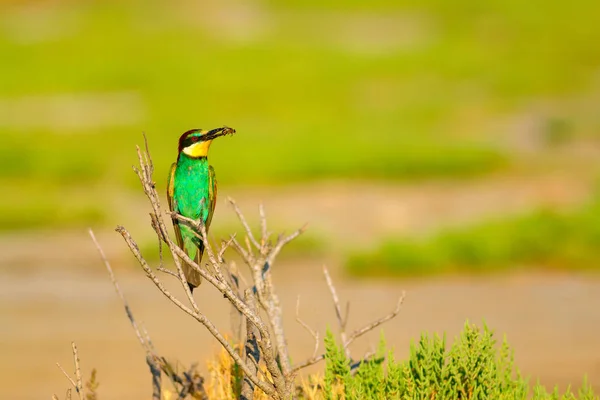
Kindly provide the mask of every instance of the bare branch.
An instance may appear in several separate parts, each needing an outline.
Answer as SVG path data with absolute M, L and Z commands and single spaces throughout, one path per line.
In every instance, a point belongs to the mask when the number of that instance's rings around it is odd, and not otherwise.
M 168 268 L 158 267 L 157 270 L 164 273 L 172 276 L 178 279 L 180 279 L 180 276 L 176 273 L 169 269 Z
M 299 295 L 297 299 L 296 312 L 296 321 L 305 328 L 310 335 L 314 338 L 315 342 L 315 347 L 313 353 L 312 358 L 315 358 L 317 355 L 319 344 L 319 334 L 317 331 L 313 331 L 309 326 L 309 325 L 302 320 L 299 315 L 300 301 L 300 297 Z
M 265 248 L 267 244 L 269 235 L 267 229 L 267 222 L 264 207 L 262 203 L 262 201 L 259 205 L 259 210 L 261 229 L 261 248 Z
M 324 355 L 317 355 L 319 346 L 319 335 L 318 331 L 313 330 L 300 318 L 299 314 L 300 300 L 300 295 L 297 299 L 296 314 L 296 318 L 297 322 L 303 326 L 315 340 L 315 345 L 313 353 L 311 357 L 305 361 L 299 364 L 292 369 L 292 373 L 296 373 L 302 369 L 314 364 L 325 358 Z
M 182 249 L 177 246 L 167 237 L 166 241 L 169 248 L 175 257 L 177 256 L 190 265 L 196 270 L 210 283 L 214 286 L 247 318 L 259 329 L 262 338 L 261 343 L 267 367 L 272 376 L 276 386 L 282 390 L 285 386 L 285 382 L 276 361 L 273 357 L 272 348 L 268 331 L 266 327 L 258 315 L 251 312 L 243 301 L 235 293 L 232 288 L 223 281 L 217 279 L 198 266 Z M 123 236 L 140 264 L 144 269 L 149 268 L 140 253 L 139 249 L 127 231 L 122 227 L 116 228 Z M 209 242 L 205 241 L 205 248 L 212 263 L 216 263 L 212 249 Z M 264 391 L 262 385 L 258 385 Z M 176 298 L 175 300 L 180 304 L 181 304 Z M 207 239 L 203 236 L 203 240 Z M 147 271 L 147 275 L 151 276 Z
M 143 133 L 145 148 L 145 152 L 144 157 L 145 155 L 144 163 L 147 168 L 147 176 L 152 176 L 154 169 L 153 164 L 151 159 L 151 155 L 149 150 L 149 146 L 146 134 L 144 133 Z
M 225 241 L 222 241 L 222 244 L 220 249 L 218 253 L 218 261 L 222 263 L 224 262 L 223 256 L 225 251 L 230 247 L 235 239 L 236 234 L 232 234 L 229 240 Z
M 187 217 L 184 216 L 176 212 L 168 211 L 165 212 L 165 213 L 176 219 L 181 222 L 185 223 L 192 227 L 195 232 L 197 237 L 201 239 L 201 236 L 199 232 L 200 231 L 200 227 L 203 225 L 201 220 L 199 219 L 194 219 Z
M 78 394 L 79 399 L 82 400 L 85 398 L 83 388 L 79 358 L 77 348 L 74 342 L 72 342 L 73 358 L 75 367 L 75 371 L 76 381 L 69 375 L 59 363 L 56 363 L 58 367 L 76 390 Z M 67 392 L 67 398 L 70 398 L 70 389 Z
M 258 242 L 255 238 L 250 228 L 248 223 L 240 209 L 234 200 L 230 197 L 226 198 L 232 206 L 239 219 L 243 225 L 244 228 L 246 232 L 248 238 L 256 248 L 260 250 L 261 248 L 260 244 Z
M 275 291 L 270 272 L 270 268 L 275 258 L 284 246 L 299 235 L 305 229 L 303 228 L 286 237 L 280 236 L 275 247 L 271 248 L 266 237 L 262 238 L 261 245 L 258 249 L 260 257 L 253 257 L 250 242 L 253 238 L 246 236 L 247 250 L 243 249 L 235 240 L 232 245 L 250 267 L 259 302 L 262 308 L 267 312 L 269 324 L 274 334 L 277 351 L 282 372 L 287 377 L 291 377 L 292 372 L 283 326 L 282 313 L 279 299 Z M 243 214 L 232 199 L 229 199 L 242 223 L 247 226 L 246 220 Z M 266 220 L 261 222 L 261 231 L 266 232 Z M 259 209 L 262 220 L 264 217 L 264 210 Z
M 187 282 L 187 280 L 183 271 L 183 266 L 182 268 L 181 260 L 176 257 L 175 256 L 174 260 L 177 270 L 179 278 L 187 298 L 196 313 L 200 313 L 199 308 L 192 294 L 191 289 Z
M 146 356 L 146 362 L 149 368 L 152 378 L 152 400 L 161 400 L 162 376 L 161 371 L 158 365 L 157 358 L 153 356 L 149 351 Z
M 208 235 L 206 227 L 203 223 L 200 227 L 201 237 L 204 244 L 206 254 L 207 254 L 211 265 L 214 271 L 216 278 L 227 286 L 225 278 L 222 273 L 221 268 L 221 259 L 213 250 L 213 248 L 208 239 Z M 232 288 L 228 288 L 233 292 Z M 240 298 L 236 294 L 236 298 Z
M 83 386 L 80 366 L 79 362 L 80 362 L 78 354 L 77 345 L 73 342 L 72 341 L 72 346 L 74 362 L 75 366 L 75 371 L 77 382 L 77 384 L 76 389 L 79 395 L 80 399 L 82 399 L 85 397 L 83 391 Z
M 190 309 L 182 303 L 168 291 L 153 272 L 141 254 L 139 248 L 127 230 L 120 226 L 116 229 L 123 237 L 132 252 L 147 275 L 153 282 L 158 289 L 173 303 L 183 311 L 205 326 L 210 333 L 217 339 L 243 371 L 254 384 L 263 390 L 266 394 L 275 398 L 279 398 L 279 395 L 273 386 L 267 382 L 259 380 L 256 375 L 252 375 L 247 364 L 243 361 L 238 353 L 205 315 L 198 311 Z M 209 275 L 190 260 L 188 256 L 178 247 L 171 247 L 172 243 L 170 241 L 166 244 L 187 262 L 189 260 L 192 265 L 204 273 L 203 277 L 210 278 L 212 284 L 216 286 L 225 285 L 224 283 L 216 281 L 213 277 Z M 245 311 L 250 314 L 246 305 L 244 304 Z M 250 315 L 256 320 L 256 315 Z M 181 251 L 181 255 L 177 250 Z
M 396 316 L 400 311 L 402 305 L 405 298 L 405 292 L 403 292 L 397 303 L 396 308 L 390 313 L 366 325 L 361 328 L 354 331 L 345 342 L 346 347 L 350 345 L 354 340 L 384 323 L 390 320 Z
M 146 353 L 146 359 L 152 376 L 153 398 L 155 400 L 160 400 L 161 388 L 161 375 L 157 360 L 158 360 L 158 356 L 154 353 L 154 349 L 148 332 L 142 327 L 138 326 L 130 307 L 122 291 L 110 264 L 102 248 L 96 238 L 92 230 L 90 228 L 89 233 L 104 263 L 117 294 L 121 300 L 125 309 L 126 314 L 130 322 L 141 345 Z M 171 271 L 168 272 L 178 277 Z
M 275 259 L 284 246 L 296 238 L 306 230 L 309 224 L 305 224 L 305 225 L 291 234 L 287 236 L 280 236 L 276 244 L 273 249 L 269 253 L 267 258 L 267 262 L 271 265 L 273 264 Z
M 235 290 L 237 296 L 242 297 L 240 285 L 241 280 L 246 288 L 247 287 L 246 283 L 242 276 L 238 272 L 235 262 L 233 261 L 226 265 L 225 272 L 228 285 Z M 245 319 L 242 314 L 234 305 L 230 305 L 230 312 L 231 320 L 230 318 L 232 334 L 235 339 L 236 343 L 242 343 L 242 332 Z M 249 303 L 245 300 L 246 304 Z
M 230 286 L 235 287 L 241 298 L 240 286 L 248 287 L 248 283 L 246 279 L 243 274 L 241 274 L 239 270 L 235 261 L 230 261 L 227 265 L 226 271 L 231 275 L 233 281 Z
M 246 320 L 246 334 L 245 351 L 246 359 L 248 361 L 249 368 L 253 374 L 258 375 L 259 370 L 258 365 L 260 361 L 260 353 L 257 342 L 259 334 L 258 329 L 248 320 Z M 243 381 L 241 392 L 241 400 L 252 400 L 254 393 L 254 385 L 250 379 L 246 376 Z M 257 311 L 256 306 L 255 299 L 252 293 L 252 289 L 246 289 L 244 295 L 244 300 L 250 309 L 255 312 Z
M 329 288 L 335 308 L 336 314 L 340 328 L 340 335 L 344 348 L 347 357 L 350 358 L 350 353 L 348 347 L 345 345 L 347 341 L 346 327 L 347 321 L 348 311 L 343 317 L 342 315 L 340 303 L 338 295 L 328 270 L 326 266 L 323 266 L 323 270 L 327 284 Z M 345 310 L 349 310 L 348 302 Z
M 60 363 L 57 362 L 56 364 L 58 367 L 62 372 L 65 376 L 70 382 L 72 385 L 72 386 L 76 388 L 77 386 L 76 382 L 72 379 L 69 375 L 60 364 Z
M 121 300 L 125 309 L 126 314 L 134 330 L 139 341 L 142 346 L 147 352 L 150 351 L 142 335 L 141 334 L 132 312 L 126 300 L 118 282 L 115 276 L 112 268 L 102 248 L 96 238 L 94 233 L 92 229 L 89 229 L 88 232 L 98 251 L 102 259 L 109 274 L 109 276 L 117 294 Z
M 324 274 L 334 302 L 336 314 L 340 327 L 340 334 L 344 350 L 347 357 L 351 359 L 349 347 L 352 342 L 359 337 L 372 330 L 395 317 L 400 311 L 400 309 L 405 297 L 405 292 L 402 292 L 395 309 L 390 313 L 356 330 L 349 336 L 346 334 L 346 328 L 349 311 L 349 301 L 346 305 L 346 309 L 343 317 L 342 314 L 339 299 L 334 285 L 328 270 L 325 265 L 323 268 Z
M 171 217 L 187 224 L 191 227 L 193 234 L 205 243 L 205 249 L 212 251 L 207 235 L 206 227 L 200 218 L 197 220 L 189 218 L 175 212 L 166 212 L 171 215 Z M 181 262 L 174 256 L 176 265 L 180 279 L 190 303 L 196 312 L 199 312 L 198 306 L 194 299 L 182 269 Z M 219 279 L 223 281 L 219 267 L 219 263 L 215 261 L 212 265 Z M 202 204 L 204 200 L 203 198 L 201 204 Z
M 288 347 L 283 327 L 282 311 L 279 298 L 276 293 L 272 281 L 269 263 L 265 262 L 264 267 L 260 268 L 260 264 L 256 263 L 253 269 L 254 271 L 253 277 L 259 300 L 261 307 L 267 312 L 269 324 L 275 337 L 275 342 L 277 350 L 279 364 L 284 375 L 289 378 L 292 371 L 288 351 Z M 287 381 L 291 384 L 291 378 Z M 291 386 L 289 388 L 291 390 Z
M 248 253 L 252 254 L 253 253 L 252 248 L 252 246 L 248 237 L 249 236 L 245 236 L 244 239 L 246 245 L 246 249 Z
M 247 250 L 242 247 L 235 237 L 232 242 L 232 246 L 236 252 L 240 255 L 246 264 L 247 264 L 251 269 L 254 264 L 254 260 L 251 254 Z

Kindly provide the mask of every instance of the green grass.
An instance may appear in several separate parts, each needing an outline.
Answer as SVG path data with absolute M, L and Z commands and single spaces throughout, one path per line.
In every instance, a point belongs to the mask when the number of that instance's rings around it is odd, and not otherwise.
M 600 202 L 595 202 L 576 211 L 562 213 L 548 210 L 540 210 L 516 217 L 487 221 L 466 228 L 445 230 L 423 239 L 405 238 L 392 238 L 385 240 L 376 250 L 352 253 L 347 259 L 346 268 L 350 273 L 361 276 L 382 275 L 422 275 L 459 272 L 479 273 L 527 267 L 532 267 L 575 270 L 598 270 L 600 255 L 598 251 L 600 244 Z
M 99 183 L 118 189 L 135 187 L 135 180 L 128 167 L 135 162 L 133 146 L 141 141 L 141 131 L 147 131 L 156 161 L 158 182 L 175 157 L 177 136 L 191 127 L 213 127 L 226 124 L 238 129 L 238 136 L 219 140 L 212 149 L 212 161 L 225 184 L 273 184 L 326 178 L 417 179 L 432 177 L 465 177 L 495 171 L 511 164 L 511 153 L 495 146 L 491 132 L 497 120 L 539 99 L 579 98 L 591 90 L 600 62 L 600 28 L 593 20 L 600 6 L 591 0 L 552 4 L 509 1 L 487 5 L 465 0 L 449 4 L 436 0 L 422 2 L 381 0 L 368 5 L 358 2 L 268 2 L 245 22 L 235 20 L 236 10 L 222 11 L 234 20 L 220 19 L 188 2 L 172 3 L 158 1 L 94 2 L 24 8 L 0 5 L 0 80 L 0 183 L 7 192 L 19 192 L 22 185 L 39 185 L 37 190 L 58 198 L 66 190 L 91 190 Z M 586 106 L 571 112 L 559 102 L 550 106 L 551 121 L 557 115 L 578 134 L 597 131 L 600 121 L 585 114 Z M 8 230 L 13 222 L 4 218 L 8 211 L 23 206 L 5 199 L 0 214 L 0 226 Z M 130 97 L 122 107 L 109 96 L 121 93 Z M 356 49 L 346 30 L 367 43 Z M 44 206 L 30 200 L 31 213 L 40 213 Z M 381 41 L 391 43 L 383 51 L 376 48 Z M 85 207 L 98 208 L 98 201 L 90 200 Z M 69 100 L 56 100 L 56 96 L 75 96 Z
M 72 228 L 85 228 L 91 225 L 103 224 L 107 222 L 109 209 L 100 205 L 95 201 L 93 193 L 70 190 L 62 192 L 54 190 L 44 185 L 32 184 L 28 185 L 21 185 L 18 193 L 7 191 L 0 196 L 0 209 L 2 213 L 0 220 L 0 232 L 32 229 L 42 227 L 49 227 L 58 226 Z

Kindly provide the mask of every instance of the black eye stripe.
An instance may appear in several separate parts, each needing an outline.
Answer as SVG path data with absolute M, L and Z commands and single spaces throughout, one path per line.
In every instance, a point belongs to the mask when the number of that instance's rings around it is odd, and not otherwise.
M 201 137 L 195 136 L 190 136 L 192 137 L 188 137 L 185 141 L 185 147 L 189 146 L 200 141 L 201 139 Z

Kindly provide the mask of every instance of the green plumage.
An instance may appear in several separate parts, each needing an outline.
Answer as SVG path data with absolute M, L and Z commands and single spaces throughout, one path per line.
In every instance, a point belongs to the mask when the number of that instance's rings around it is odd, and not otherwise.
M 211 140 L 219 136 L 236 132 L 229 128 L 220 128 L 211 131 L 193 130 L 185 133 L 180 137 L 177 162 L 172 165 L 168 181 L 167 194 L 170 210 L 196 221 L 201 220 L 208 231 L 215 208 L 217 193 L 217 185 L 214 170 L 209 164 L 206 154 Z M 190 225 L 173 217 L 173 223 L 178 244 L 190 258 L 200 265 L 204 250 L 204 244 Z M 200 285 L 201 281 L 201 274 L 186 263 L 182 263 L 183 271 L 191 290 Z

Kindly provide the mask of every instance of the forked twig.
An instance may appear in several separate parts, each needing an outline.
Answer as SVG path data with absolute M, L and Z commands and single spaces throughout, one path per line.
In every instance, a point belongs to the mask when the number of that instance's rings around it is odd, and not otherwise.
M 350 352 L 345 344 L 347 342 L 347 338 L 346 327 L 348 319 L 349 313 L 349 302 L 346 303 L 346 310 L 343 316 L 342 313 L 339 298 L 337 292 L 330 275 L 328 270 L 326 266 L 323 266 L 323 272 L 329 289 L 333 300 L 337 318 L 340 329 L 340 335 L 346 356 L 350 359 Z
M 242 224 L 246 232 L 248 240 L 249 239 L 257 250 L 261 249 L 261 245 L 259 243 L 255 238 L 249 225 L 245 217 L 235 202 L 232 198 L 228 197 L 227 199 L 232 206 L 234 210 Z
M 253 383 L 270 396 L 276 395 L 275 389 L 266 382 L 258 380 L 255 375 L 252 375 L 247 365 L 241 358 L 237 352 L 211 321 L 202 313 L 191 309 L 185 305 L 168 291 L 151 269 L 141 254 L 137 245 L 127 230 L 120 226 L 116 229 L 123 237 L 134 255 L 148 276 L 159 290 L 173 303 L 183 311 L 195 319 L 207 328 L 207 329 L 221 344 L 249 378 L 253 379 Z M 183 251 L 181 255 L 187 257 L 190 263 L 192 262 Z
M 224 260 L 223 256 L 225 252 L 232 244 L 235 239 L 236 234 L 232 234 L 229 240 L 225 241 L 222 242 L 222 245 L 218 252 L 218 255 L 217 260 L 223 264 Z
M 259 211 L 261 230 L 261 248 L 265 247 L 268 244 L 264 241 L 268 240 L 269 234 L 267 230 L 267 223 L 266 216 L 263 204 L 262 205 L 262 201 L 259 205 Z
M 295 239 L 301 234 L 305 232 L 309 224 L 305 224 L 305 225 L 295 231 L 291 234 L 286 236 L 280 235 L 276 244 L 273 248 L 269 253 L 266 260 L 269 265 L 273 264 L 275 259 L 285 245 L 286 245 L 290 242 Z
M 58 362 L 56 364 L 75 389 L 77 391 L 79 399 L 82 400 L 85 398 L 83 391 L 83 387 L 81 375 L 81 371 L 79 362 L 79 358 L 76 343 L 72 342 L 73 359 L 74 359 L 76 381 L 70 376 Z M 70 397 L 70 392 L 68 392 L 68 396 Z
M 281 371 L 286 378 L 288 393 L 292 389 L 291 385 L 293 373 L 289 359 L 288 348 L 283 327 L 282 312 L 280 302 L 273 285 L 270 268 L 275 258 L 285 244 L 297 237 L 304 229 L 300 229 L 287 237 L 281 234 L 275 246 L 271 246 L 269 238 L 263 235 L 260 241 L 261 245 L 258 249 L 258 255 L 253 254 L 251 243 L 257 242 L 249 234 L 245 237 L 247 249 L 243 248 L 236 240 L 232 242 L 233 247 L 244 260 L 249 267 L 254 283 L 259 304 L 268 316 L 268 322 L 274 336 L 277 351 L 278 363 L 281 367 Z M 227 198 L 244 226 L 248 226 L 246 219 L 240 209 L 232 198 Z M 266 221 L 261 223 L 261 232 L 267 236 Z M 265 216 L 263 211 L 261 218 Z
M 142 347 L 146 353 L 146 359 L 152 376 L 153 398 L 155 400 L 160 400 L 161 392 L 161 374 L 158 361 L 159 357 L 155 354 L 153 346 L 147 331 L 144 330 L 144 334 L 143 335 L 134 317 L 130 307 L 120 287 L 119 283 L 109 262 L 92 229 L 89 229 L 89 234 L 103 261 L 115 290 L 123 305 L 127 316 Z
M 249 366 L 252 373 L 258 375 L 259 371 L 260 353 L 258 343 L 260 339 L 258 330 L 250 321 L 246 320 L 246 331 L 245 352 L 246 360 L 249 361 Z M 252 400 L 254 393 L 254 383 L 246 376 L 243 380 L 242 384 L 241 395 L 241 400 Z M 244 300 L 251 310 L 256 311 L 256 304 L 254 296 L 251 289 L 246 289 L 244 295 Z
M 300 297 L 299 295 L 297 299 L 296 312 L 296 320 L 300 325 L 304 327 L 307 332 L 313 337 L 315 342 L 315 346 L 312 357 L 313 359 L 317 357 L 317 354 L 319 346 L 319 333 L 318 331 L 314 331 L 308 324 L 301 319 L 299 314 L 300 304 Z
M 399 314 L 400 310 L 405 298 L 405 292 L 403 291 L 398 301 L 395 309 L 390 313 L 352 332 L 352 333 L 346 341 L 344 346 L 349 346 L 353 341 L 366 333 L 373 330 L 377 327 L 386 322 L 390 320 Z
M 346 327 L 348 319 L 349 309 L 349 302 L 346 303 L 346 309 L 343 315 L 341 310 L 340 301 L 334 284 L 328 270 L 324 265 L 323 270 L 326 281 L 331 294 L 335 309 L 337 319 L 340 326 L 340 335 L 343 348 L 347 358 L 351 359 L 349 347 L 356 339 L 398 315 L 405 298 L 405 292 L 403 291 L 394 310 L 390 313 L 354 331 L 348 336 L 346 332 Z M 316 347 L 312 357 L 300 363 L 293 368 L 293 372 L 297 372 L 322 360 L 325 356 L 324 354 L 318 355 Z M 298 318 L 298 307 L 297 310 L 297 321 L 314 336 L 314 331 Z M 373 355 L 368 353 L 361 360 L 352 364 L 353 366 L 357 366 Z
M 157 270 L 164 273 L 172 276 L 178 279 L 180 279 L 179 275 L 171 270 L 163 267 L 158 267 Z
M 92 229 L 89 229 L 88 232 L 105 265 L 112 283 L 118 296 L 123 304 L 126 314 L 131 324 L 140 343 L 146 352 L 153 351 L 148 346 L 142 335 L 128 303 L 120 287 L 110 263 L 98 241 Z
M 58 367 L 69 381 L 73 386 L 73 387 L 77 388 L 77 384 L 76 383 L 73 379 L 73 378 L 69 376 L 69 375 L 60 364 L 60 363 L 57 362 L 56 364 Z
M 192 383 L 188 378 L 191 374 L 182 376 L 178 375 L 164 358 L 157 355 L 154 348 L 150 336 L 144 326 L 136 322 L 131 309 L 121 289 L 120 285 L 108 260 L 102 248 L 96 238 L 92 230 L 88 231 L 104 263 L 117 294 L 121 300 L 128 318 L 142 347 L 146 353 L 146 359 L 152 378 L 152 398 L 155 400 L 161 400 L 162 374 L 164 371 L 174 384 L 189 388 Z M 179 275 L 169 270 L 159 267 L 158 270 L 164 270 L 163 272 L 169 273 L 179 279 Z M 205 389 L 200 388 L 202 392 Z
M 83 385 L 80 366 L 80 361 L 76 344 L 72 341 L 73 356 L 75 364 L 75 371 L 77 382 L 77 391 L 79 395 L 80 398 L 84 398 L 83 389 Z

